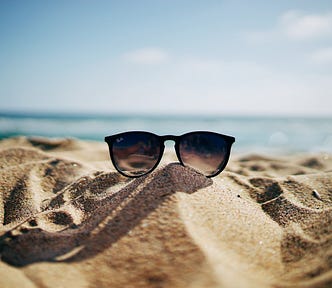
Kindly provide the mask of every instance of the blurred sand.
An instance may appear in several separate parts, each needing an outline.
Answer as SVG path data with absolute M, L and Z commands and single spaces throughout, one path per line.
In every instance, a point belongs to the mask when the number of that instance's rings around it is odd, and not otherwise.
M 155 172 L 134 180 L 127 179 L 115 172 L 109 159 L 106 143 L 87 142 L 68 139 L 29 139 L 22 137 L 0 141 L 0 287 L 203 287 L 332 287 L 332 156 L 323 154 L 286 156 L 269 158 L 256 155 L 231 157 L 228 168 L 217 177 L 209 179 L 188 168 L 175 164 L 173 152 L 167 152 L 162 163 Z

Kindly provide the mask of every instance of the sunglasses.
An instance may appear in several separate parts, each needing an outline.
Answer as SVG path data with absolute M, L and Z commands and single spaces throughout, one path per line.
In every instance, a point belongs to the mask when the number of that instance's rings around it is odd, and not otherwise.
M 108 145 L 111 159 L 114 166 L 118 172 L 127 177 L 139 177 L 147 174 L 153 171 L 158 165 L 162 157 L 165 148 L 164 141 L 171 140 L 175 142 L 175 149 L 178 160 L 184 166 L 188 166 L 209 177 L 217 176 L 226 166 L 229 159 L 232 144 L 236 141 L 234 137 L 207 131 L 199 131 L 187 133 L 180 136 L 169 135 L 161 136 L 148 132 L 138 131 L 132 132 L 127 132 L 105 137 L 105 141 Z

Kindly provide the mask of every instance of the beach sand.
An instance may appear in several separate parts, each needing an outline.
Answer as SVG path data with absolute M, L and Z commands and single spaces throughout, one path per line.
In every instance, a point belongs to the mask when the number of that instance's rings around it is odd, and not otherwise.
M 332 156 L 325 154 L 309 154 L 269 157 L 260 155 L 232 156 L 226 170 L 216 177 L 210 179 L 176 163 L 174 152 L 167 152 L 161 165 L 151 174 L 134 180 L 126 178 L 116 173 L 110 161 L 106 143 L 89 142 L 70 139 L 51 139 L 18 137 L 0 141 L 0 287 L 232 287 L 332 287 Z

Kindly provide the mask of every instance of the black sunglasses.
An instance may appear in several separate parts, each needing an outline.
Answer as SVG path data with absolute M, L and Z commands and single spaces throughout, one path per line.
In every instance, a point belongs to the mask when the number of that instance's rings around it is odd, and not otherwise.
M 197 131 L 184 134 L 180 136 L 169 135 L 161 136 L 148 132 L 138 131 L 132 131 L 105 137 L 105 141 L 108 144 L 111 158 L 114 166 L 118 172 L 127 177 L 139 177 L 151 172 L 157 167 L 162 157 L 165 148 L 164 143 L 167 139 L 175 141 L 175 148 L 178 159 L 182 165 L 191 167 L 208 177 L 212 177 L 218 175 L 226 166 L 229 159 L 232 144 L 236 141 L 234 137 L 207 131 Z

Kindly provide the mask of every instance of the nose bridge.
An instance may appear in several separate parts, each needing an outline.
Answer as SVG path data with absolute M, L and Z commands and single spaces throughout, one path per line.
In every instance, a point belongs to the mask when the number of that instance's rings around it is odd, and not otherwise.
M 174 135 L 166 135 L 162 136 L 162 138 L 163 142 L 168 141 L 168 140 L 176 142 L 176 141 L 178 137 Z

